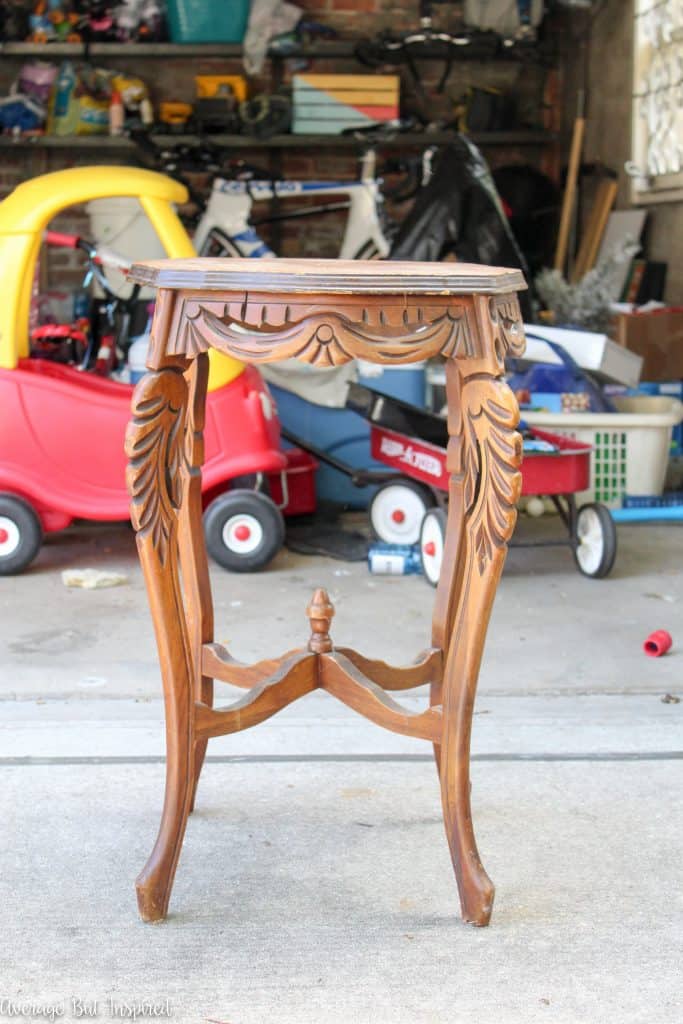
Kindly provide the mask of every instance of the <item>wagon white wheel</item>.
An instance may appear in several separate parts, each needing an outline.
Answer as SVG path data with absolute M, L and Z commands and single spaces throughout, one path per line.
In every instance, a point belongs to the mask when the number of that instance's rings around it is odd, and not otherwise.
M 377 537 L 384 542 L 395 544 L 410 545 L 417 543 L 424 514 L 434 503 L 431 493 L 427 488 L 407 478 L 399 478 L 381 486 L 374 495 L 370 504 L 369 513 L 372 527 Z
M 595 503 L 582 506 L 577 512 L 574 555 L 578 568 L 584 575 L 594 578 L 602 578 L 610 572 L 615 560 L 617 547 L 616 528 L 608 509 L 603 504 Z
M 446 513 L 442 508 L 434 508 L 427 511 L 423 519 L 420 534 L 420 554 L 423 571 L 428 582 L 434 586 L 438 584 L 443 558 L 444 544 L 447 518 Z

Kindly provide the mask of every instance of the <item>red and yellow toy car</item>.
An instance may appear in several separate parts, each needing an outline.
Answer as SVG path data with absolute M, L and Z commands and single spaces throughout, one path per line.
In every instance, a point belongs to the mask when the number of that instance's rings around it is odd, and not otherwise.
M 133 387 L 67 364 L 31 357 L 29 331 L 31 293 L 40 246 L 48 223 L 67 206 L 105 197 L 132 197 L 140 202 L 169 257 L 194 255 L 192 244 L 173 207 L 188 200 L 185 188 L 169 178 L 151 171 L 122 167 L 84 167 L 55 172 L 23 183 L 0 204 L 0 261 L 4 295 L 0 310 L 0 574 L 18 573 L 28 566 L 40 549 L 44 533 L 65 529 L 75 518 L 112 521 L 128 519 L 123 443 Z M 206 457 L 203 474 L 207 549 L 220 564 L 233 571 L 251 571 L 263 567 L 279 549 L 284 539 L 283 513 L 312 511 L 315 500 L 312 486 L 294 489 L 285 482 L 312 475 L 315 463 L 302 453 L 284 453 L 280 446 L 280 427 L 274 402 L 258 371 L 217 353 L 212 353 L 205 435 Z M 272 483 L 272 497 L 257 486 L 268 478 Z

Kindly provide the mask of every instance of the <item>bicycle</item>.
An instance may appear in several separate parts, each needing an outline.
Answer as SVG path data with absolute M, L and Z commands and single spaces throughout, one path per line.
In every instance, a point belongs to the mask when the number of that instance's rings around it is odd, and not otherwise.
M 376 174 L 376 143 L 397 129 L 379 127 L 362 133 L 369 141 L 361 158 L 359 179 L 355 181 L 308 181 L 272 179 L 259 168 L 240 161 L 221 162 L 216 148 L 204 141 L 200 147 L 182 147 L 158 150 L 148 138 L 135 138 L 142 150 L 153 154 L 157 168 L 179 180 L 188 187 L 192 201 L 201 211 L 196 223 L 193 240 L 199 256 L 260 258 L 276 256 L 257 231 L 260 225 L 349 210 L 338 256 L 343 259 L 381 259 L 388 255 L 397 226 L 391 221 L 384 204 L 385 196 L 400 202 L 411 198 L 429 179 L 434 148 L 429 146 L 419 158 L 390 161 L 385 165 L 391 172 L 403 173 L 405 180 L 391 191 Z M 327 196 L 341 197 L 335 202 L 319 203 L 300 209 L 254 217 L 251 210 L 255 203 L 298 198 L 321 198 Z M 187 179 L 187 171 L 197 169 L 214 173 L 209 199 L 205 202 Z
M 113 289 L 104 270 L 120 272 L 123 280 L 132 263 L 127 257 L 104 245 L 92 242 L 78 235 L 47 229 L 43 240 L 49 246 L 79 250 L 86 256 L 87 268 L 80 290 L 86 293 L 93 280 L 99 287 L 103 298 L 89 304 L 89 313 L 70 324 L 47 323 L 32 329 L 31 336 L 33 354 L 50 361 L 66 362 L 80 371 L 90 371 L 107 376 L 124 361 L 131 341 L 131 329 L 142 287 L 133 283 L 127 296 Z

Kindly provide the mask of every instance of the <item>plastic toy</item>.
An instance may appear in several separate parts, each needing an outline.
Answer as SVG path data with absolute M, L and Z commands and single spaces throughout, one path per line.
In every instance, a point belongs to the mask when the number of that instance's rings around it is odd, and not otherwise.
M 164 101 L 159 104 L 159 119 L 163 124 L 168 126 L 173 129 L 184 128 L 187 124 L 193 113 L 193 109 L 191 105 L 187 103 L 178 101 Z
M 668 652 L 672 645 L 672 638 L 670 633 L 665 630 L 661 629 L 655 631 L 648 636 L 643 645 L 643 649 L 645 654 L 651 657 L 660 657 Z
M 78 42 L 81 38 L 76 28 L 81 16 L 72 9 L 73 5 L 66 0 L 39 0 L 28 17 L 30 33 L 26 41 L 36 43 L 45 43 L 54 41 L 63 42 Z
M 193 247 L 172 206 L 186 201 L 186 188 L 156 172 L 124 167 L 83 167 L 55 172 L 23 183 L 0 204 L 0 264 L 3 280 L 3 301 L 0 305 L 0 574 L 17 573 L 26 567 L 38 553 L 44 533 L 65 529 L 74 518 L 111 521 L 128 519 L 128 499 L 125 483 L 124 433 L 130 414 L 132 386 L 31 355 L 29 341 L 29 312 L 37 259 L 46 225 L 64 208 L 94 199 L 128 196 L 139 200 L 169 257 L 194 256 Z M 281 509 L 265 494 L 251 489 L 271 473 L 283 496 L 283 507 L 291 490 L 287 457 L 280 449 L 280 426 L 270 394 L 256 369 L 212 352 L 205 436 L 206 459 L 203 478 L 208 550 L 224 567 L 248 572 L 266 564 L 282 544 L 284 529 Z
M 161 27 L 162 15 L 160 5 L 154 0 L 124 0 L 121 4 L 115 8 L 113 13 L 116 25 L 116 33 L 119 40 L 126 42 L 140 39 L 148 42 L 158 40 L 161 35 Z
M 41 0 L 37 3 L 33 12 L 29 17 L 29 21 L 31 33 L 27 41 L 35 43 L 44 43 L 55 37 L 55 33 L 52 21 L 49 16 L 48 5 L 46 0 Z
M 84 4 L 84 15 L 80 25 L 84 36 L 88 41 L 95 42 L 109 41 L 115 38 L 115 25 L 110 4 L 104 0 L 87 0 Z

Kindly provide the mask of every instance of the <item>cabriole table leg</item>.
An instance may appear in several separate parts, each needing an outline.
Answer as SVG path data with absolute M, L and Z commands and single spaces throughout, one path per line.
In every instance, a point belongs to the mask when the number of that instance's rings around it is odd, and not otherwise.
M 170 367 L 146 374 L 137 387 L 133 399 L 133 417 L 127 430 L 126 449 L 129 460 L 127 478 L 131 499 L 131 513 L 154 625 L 164 690 L 166 725 L 166 787 L 161 821 L 155 846 L 136 883 L 140 914 L 145 921 L 156 921 L 165 917 L 193 794 L 195 773 L 193 741 L 193 665 L 180 580 L 178 539 L 179 515 L 183 500 L 187 500 L 186 477 L 183 468 L 188 398 L 187 384 L 181 368 Z
M 435 745 L 440 780 L 445 827 L 457 881 L 464 920 L 477 925 L 489 924 L 495 890 L 479 858 L 470 807 L 470 739 L 475 695 L 487 627 L 510 536 L 513 530 L 520 487 L 521 438 L 516 432 L 518 409 L 513 395 L 503 380 L 484 373 L 464 378 L 453 360 L 447 365 L 449 428 L 448 468 L 450 476 L 448 521 L 443 563 L 435 607 L 433 645 L 444 649 L 445 667 L 442 688 L 432 686 L 431 702 L 443 704 L 443 732 L 441 745 Z

